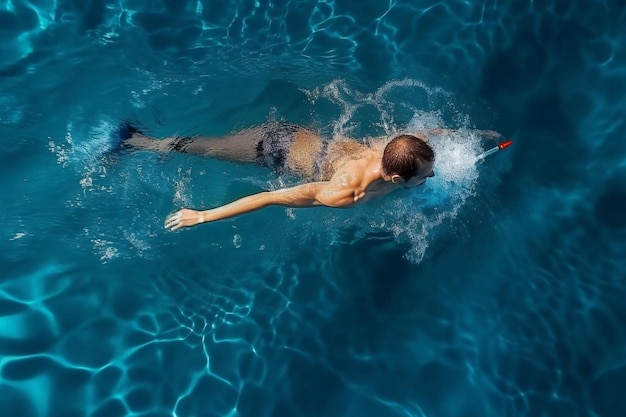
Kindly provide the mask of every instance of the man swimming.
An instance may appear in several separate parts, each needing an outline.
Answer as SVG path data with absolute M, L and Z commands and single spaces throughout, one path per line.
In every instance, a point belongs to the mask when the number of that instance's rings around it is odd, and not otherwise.
M 297 186 L 250 195 L 216 208 L 200 211 L 184 208 L 166 217 L 165 228 L 174 230 L 233 217 L 274 205 L 289 207 L 311 207 L 320 206 L 347 208 L 390 193 L 396 189 L 414 187 L 424 184 L 427 179 L 435 175 L 433 168 L 435 157 L 434 150 L 427 144 L 429 135 L 446 133 L 451 130 L 436 129 L 395 136 L 390 142 L 388 138 L 377 138 L 366 144 L 347 137 L 327 142 L 311 131 L 295 124 L 274 121 L 222 137 L 215 138 L 199 137 L 174 137 L 157 140 L 133 129 L 123 144 L 134 148 L 166 152 L 176 151 L 218 158 L 236 162 L 254 162 L 263 164 L 278 172 L 289 172 L 299 176 L 309 182 Z M 497 134 L 486 130 L 484 135 Z

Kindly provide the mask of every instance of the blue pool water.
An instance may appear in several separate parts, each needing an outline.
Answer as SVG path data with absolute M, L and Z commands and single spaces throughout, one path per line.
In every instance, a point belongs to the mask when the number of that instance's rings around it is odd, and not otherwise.
M 336 417 L 347 416 L 484 417 L 517 416 L 616 417 L 626 415 L 626 63 L 626 8 L 622 0 L 447 0 L 211 1 L 154 0 L 3 0 L 0 9 L 0 416 L 127 416 Z M 355 137 L 389 134 L 409 128 L 452 127 L 460 132 L 437 140 L 437 177 L 423 187 L 348 211 L 271 209 L 173 234 L 162 229 L 165 216 L 179 206 L 211 207 L 257 191 L 296 183 L 263 168 L 189 156 L 111 151 L 110 131 L 125 119 L 155 136 L 182 134 L 220 135 L 273 118 L 312 126 L 330 138 L 346 133 Z M 496 129 L 515 141 L 514 146 L 476 165 L 473 158 L 486 146 L 470 129 Z

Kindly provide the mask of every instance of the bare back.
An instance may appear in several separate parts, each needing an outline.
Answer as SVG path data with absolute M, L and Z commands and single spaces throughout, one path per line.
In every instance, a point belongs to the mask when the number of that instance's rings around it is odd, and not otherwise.
M 336 171 L 347 162 L 359 159 L 362 155 L 371 150 L 368 146 L 352 139 L 344 138 L 326 142 L 313 132 L 305 129 L 301 129 L 295 134 L 293 140 L 288 149 L 286 160 L 286 167 L 293 173 L 307 179 L 327 181 L 332 178 Z

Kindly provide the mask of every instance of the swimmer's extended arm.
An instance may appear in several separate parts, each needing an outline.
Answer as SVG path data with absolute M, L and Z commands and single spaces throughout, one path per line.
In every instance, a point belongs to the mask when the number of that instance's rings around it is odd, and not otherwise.
M 354 191 L 347 187 L 339 185 L 331 181 L 310 183 L 275 191 L 263 192 L 245 197 L 228 204 L 209 210 L 199 211 L 188 209 L 182 209 L 168 216 L 165 222 L 165 228 L 172 230 L 194 226 L 201 223 L 217 221 L 247 213 L 274 205 L 289 207 L 312 207 L 317 206 L 344 207 L 354 204 Z
M 495 131 L 491 130 L 473 130 L 476 132 L 486 138 L 490 139 L 494 139 L 498 140 L 504 136 Z M 459 130 L 453 129 L 435 128 L 437 129 L 431 129 L 424 131 L 425 134 L 430 135 L 435 135 L 450 134 L 455 133 Z

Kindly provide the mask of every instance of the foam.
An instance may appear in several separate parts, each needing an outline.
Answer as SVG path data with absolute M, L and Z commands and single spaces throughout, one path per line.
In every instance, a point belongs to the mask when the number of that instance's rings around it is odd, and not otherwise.
M 328 100 L 340 109 L 340 115 L 331 121 L 333 138 L 348 137 L 360 137 L 357 133 L 363 125 L 371 126 L 368 141 L 375 137 L 385 136 L 390 139 L 400 133 L 410 133 L 439 128 L 449 128 L 453 131 L 431 136 L 430 143 L 436 154 L 435 170 L 436 176 L 428 181 L 424 186 L 411 190 L 409 194 L 390 199 L 377 208 L 368 207 L 369 219 L 365 230 L 380 229 L 391 233 L 401 240 L 408 240 L 411 246 L 406 258 L 419 263 L 425 256 L 430 243 L 435 237 L 432 232 L 447 219 L 455 219 L 468 198 L 474 195 L 480 174 L 475 160 L 482 150 L 480 135 L 470 128 L 470 116 L 457 110 L 454 95 L 440 88 L 428 86 L 420 80 L 412 79 L 394 80 L 386 83 L 372 93 L 364 93 L 354 89 L 344 80 L 337 79 L 327 84 L 305 91 L 312 105 L 317 105 L 322 100 Z M 377 115 L 375 120 L 360 119 L 358 115 L 365 107 L 368 115 Z

